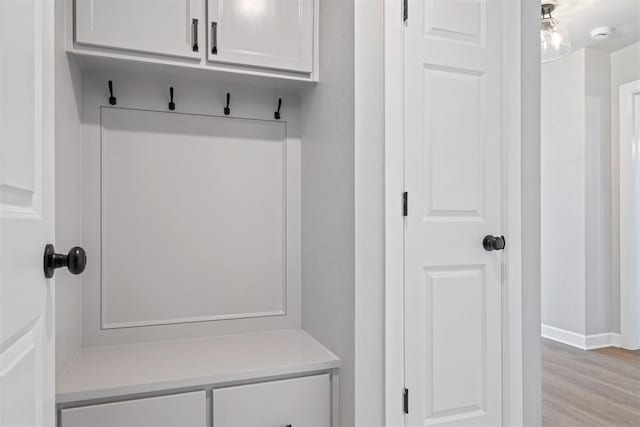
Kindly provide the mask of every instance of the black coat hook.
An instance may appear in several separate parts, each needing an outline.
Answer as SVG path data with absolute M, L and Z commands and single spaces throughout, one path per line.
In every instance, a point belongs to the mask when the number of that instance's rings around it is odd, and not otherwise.
M 282 105 L 282 100 L 280 97 L 278 100 L 278 105 L 277 110 L 274 114 L 274 116 L 276 120 L 280 120 L 281 118 L 280 110 Z
M 171 86 L 169 90 L 170 94 L 170 101 L 168 105 L 169 110 L 173 111 L 174 109 L 175 111 L 174 94 L 174 88 L 172 87 Z
M 229 115 L 230 113 L 230 93 L 227 93 L 226 96 L 226 106 L 224 109 L 224 113 L 225 115 Z
M 108 83 L 109 93 L 110 91 L 109 104 L 112 105 L 116 105 L 116 98 L 113 94 L 113 84 L 111 80 L 109 80 Z

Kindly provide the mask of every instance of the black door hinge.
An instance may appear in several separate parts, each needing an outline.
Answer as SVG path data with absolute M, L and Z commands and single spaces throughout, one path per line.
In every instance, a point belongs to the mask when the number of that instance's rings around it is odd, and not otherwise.
M 403 0 L 403 20 L 405 23 L 408 19 L 408 0 Z
M 409 412 L 409 392 L 407 388 L 404 388 L 403 399 L 403 409 L 405 414 L 408 414 Z
M 403 216 L 408 216 L 408 192 L 404 192 L 403 195 Z

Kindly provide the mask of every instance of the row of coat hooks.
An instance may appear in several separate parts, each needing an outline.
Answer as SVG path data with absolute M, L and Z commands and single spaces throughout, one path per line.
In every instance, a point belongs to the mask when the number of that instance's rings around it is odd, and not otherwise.
M 108 82 L 109 93 L 110 95 L 108 100 L 110 105 L 117 105 L 117 100 L 114 94 L 113 87 L 113 83 L 110 79 Z M 175 110 L 174 93 L 174 88 L 170 86 L 169 91 L 169 99 L 168 108 L 171 112 Z M 230 115 L 231 112 L 230 105 L 231 96 L 230 93 L 226 93 L 226 104 L 223 111 L 225 115 Z M 281 114 L 280 112 L 282 104 L 282 98 L 278 98 L 277 109 L 274 113 L 274 117 L 277 121 L 281 119 Z

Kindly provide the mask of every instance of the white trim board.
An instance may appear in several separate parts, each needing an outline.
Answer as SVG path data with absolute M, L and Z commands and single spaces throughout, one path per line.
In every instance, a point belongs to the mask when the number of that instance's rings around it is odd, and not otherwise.
M 584 350 L 590 350 L 609 347 L 620 347 L 620 334 L 616 333 L 604 333 L 600 334 L 584 335 L 563 329 L 547 325 L 542 325 L 541 329 L 542 337 L 548 339 L 578 348 Z
M 640 191 L 638 180 L 640 173 L 640 167 L 637 160 L 637 153 L 640 136 L 640 124 L 640 79 L 626 84 L 619 86 L 620 99 L 619 160 L 619 235 L 627 238 L 620 238 L 619 257 L 620 279 L 620 319 L 621 345 L 628 349 L 640 349 L 640 272 L 636 261 L 639 253 L 640 229 L 637 219 L 640 209 L 637 202 Z
M 401 396 L 404 385 L 404 221 L 400 207 L 404 187 L 404 69 L 403 24 L 399 13 L 402 9 L 402 2 L 398 0 L 386 0 L 384 4 L 384 91 L 385 107 L 384 116 L 385 206 L 385 396 L 385 425 L 394 426 L 404 426 L 404 414 Z

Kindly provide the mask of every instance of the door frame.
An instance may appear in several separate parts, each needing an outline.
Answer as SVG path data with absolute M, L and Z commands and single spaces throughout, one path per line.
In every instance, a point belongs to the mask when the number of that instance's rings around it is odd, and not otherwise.
M 539 15 L 539 1 L 507 1 L 503 2 L 503 54 L 501 70 L 503 84 L 502 99 L 502 135 L 501 154 L 505 168 L 502 172 L 502 227 L 508 241 L 503 260 L 503 328 L 502 332 L 503 358 L 503 425 L 515 426 L 524 424 L 526 399 L 523 345 L 523 302 L 535 313 L 537 301 L 522 301 L 522 191 L 524 163 L 527 159 L 522 156 L 522 143 L 530 139 L 523 133 L 522 112 L 529 111 L 535 100 L 522 95 L 522 84 L 526 70 L 523 64 L 523 51 L 534 56 L 539 49 L 537 32 L 534 37 L 523 36 L 523 31 L 532 27 L 526 24 L 532 11 L 537 20 Z M 404 426 L 405 419 L 402 407 L 404 384 L 404 219 L 400 206 L 404 184 L 404 87 L 403 0 L 385 0 L 384 5 L 384 88 L 385 110 L 384 114 L 385 194 L 385 426 Z
M 634 271 L 635 264 L 632 260 L 640 242 L 633 240 L 640 240 L 640 224 L 634 224 L 633 217 L 634 210 L 632 204 L 635 195 L 640 189 L 634 189 L 632 181 L 634 172 L 640 174 L 640 164 L 633 165 L 632 157 L 627 154 L 634 151 L 631 128 L 634 124 L 632 115 L 633 109 L 631 104 L 634 94 L 640 93 L 640 80 L 636 80 L 619 86 L 619 174 L 620 190 L 619 206 L 620 236 L 631 235 L 636 239 L 620 239 L 620 345 L 625 349 L 635 350 L 640 348 L 640 326 L 638 322 L 640 315 L 640 271 Z

